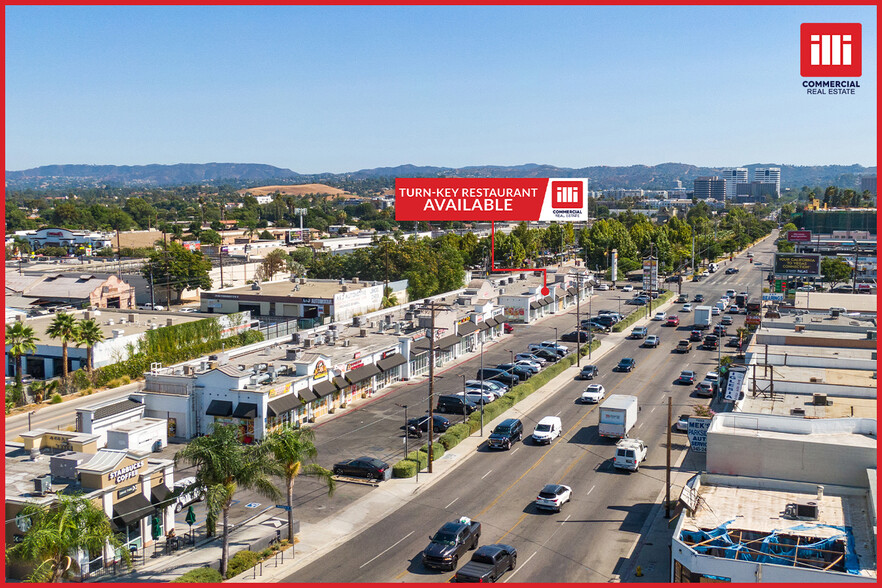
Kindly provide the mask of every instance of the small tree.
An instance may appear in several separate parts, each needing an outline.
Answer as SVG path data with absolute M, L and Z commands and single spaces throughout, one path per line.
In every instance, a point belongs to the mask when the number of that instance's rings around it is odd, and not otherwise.
M 287 265 L 288 256 L 282 249 L 275 249 L 268 253 L 261 264 L 262 272 L 265 279 L 272 280 L 275 274 L 284 271 Z
M 148 261 L 141 270 L 142 276 L 149 280 L 152 278 L 155 284 L 160 285 L 168 284 L 170 289 L 174 291 L 179 302 L 183 290 L 200 288 L 205 289 L 211 288 L 212 283 L 209 273 L 211 269 L 211 262 L 199 251 L 190 251 L 174 241 L 166 245 L 162 244 L 163 250 L 152 252 L 148 257 Z

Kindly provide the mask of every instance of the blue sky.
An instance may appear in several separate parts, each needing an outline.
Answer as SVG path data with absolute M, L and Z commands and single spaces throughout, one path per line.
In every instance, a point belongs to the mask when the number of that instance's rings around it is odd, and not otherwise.
M 266 163 L 304 173 L 337 172 L 403 164 L 451 166 L 540 163 L 571 167 L 679 162 L 715 166 L 757 163 L 876 165 L 876 7 L 43 7 L 7 6 L 6 11 L 6 170 L 16 170 L 50 164 L 110 164 L 125 165 L 221 162 Z M 799 73 L 799 27 L 802 22 L 860 22 L 863 26 L 863 74 L 857 96 L 808 96 Z

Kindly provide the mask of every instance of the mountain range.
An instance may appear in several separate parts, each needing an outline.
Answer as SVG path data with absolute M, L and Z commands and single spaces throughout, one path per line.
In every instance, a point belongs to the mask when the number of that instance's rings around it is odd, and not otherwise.
M 568 168 L 534 163 L 512 166 L 483 165 L 457 168 L 407 165 L 366 169 L 340 174 L 301 174 L 291 170 L 263 164 L 241 163 L 190 164 L 125 166 L 105 165 L 52 165 L 17 171 L 6 171 L 6 188 L 12 190 L 28 189 L 104 187 L 165 187 L 182 185 L 227 183 L 242 187 L 251 187 L 269 183 L 304 183 L 332 180 L 355 180 L 402 177 L 587 177 L 590 189 L 624 188 L 629 189 L 672 189 L 678 179 L 689 190 L 695 177 L 718 174 L 724 168 L 704 167 L 678 163 L 665 163 L 657 165 L 599 166 Z M 846 188 L 856 188 L 861 175 L 876 174 L 876 168 L 853 165 L 804 166 L 756 163 L 738 166 L 748 168 L 751 181 L 756 167 L 780 167 L 782 188 L 793 188 L 835 185 Z

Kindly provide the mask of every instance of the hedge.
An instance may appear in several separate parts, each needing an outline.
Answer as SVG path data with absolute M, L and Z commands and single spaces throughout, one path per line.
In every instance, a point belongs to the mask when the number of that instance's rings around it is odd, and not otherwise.
M 442 443 L 435 441 L 432 445 L 433 459 L 438 459 L 444 455 L 445 449 Z M 426 455 L 426 466 L 428 463 L 428 444 L 421 446 L 419 453 Z
M 500 398 L 484 406 L 484 423 L 491 421 L 528 396 L 545 385 L 576 362 L 576 354 L 570 354 L 524 382 L 515 386 Z M 440 458 L 445 450 L 449 450 L 473 433 L 479 430 L 481 425 L 481 413 L 479 409 L 470 415 L 468 421 L 451 426 L 433 445 L 434 459 Z M 393 477 L 406 478 L 416 476 L 418 463 L 420 470 L 427 466 L 427 444 L 417 452 L 411 452 L 402 460 L 393 465 Z M 602 344 L 598 338 L 590 344 L 593 352 Z M 581 345 L 579 352 L 582 356 L 587 355 L 589 345 Z
M 203 567 L 191 570 L 175 579 L 171 580 L 172 583 L 218 583 L 222 582 L 223 578 L 219 571 L 209 567 Z
M 612 332 L 621 332 L 645 316 L 645 307 L 640 307 L 633 311 L 612 327 Z M 654 301 L 656 308 L 671 298 L 675 294 L 671 289 L 663 293 Z M 652 312 L 651 307 L 649 312 Z
M 248 550 L 243 550 L 238 552 L 228 561 L 227 579 L 232 578 L 255 566 L 260 559 L 258 553 Z

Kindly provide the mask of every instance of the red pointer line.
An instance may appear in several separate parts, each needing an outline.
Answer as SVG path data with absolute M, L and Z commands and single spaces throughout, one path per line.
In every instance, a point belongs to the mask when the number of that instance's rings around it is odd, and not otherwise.
M 538 270 L 535 268 L 494 268 L 494 243 L 495 227 L 494 229 L 495 222 L 491 220 L 491 266 L 490 271 L 541 271 L 543 275 L 543 287 L 541 291 L 543 296 L 547 296 L 551 292 L 547 287 L 547 270 L 545 269 Z

